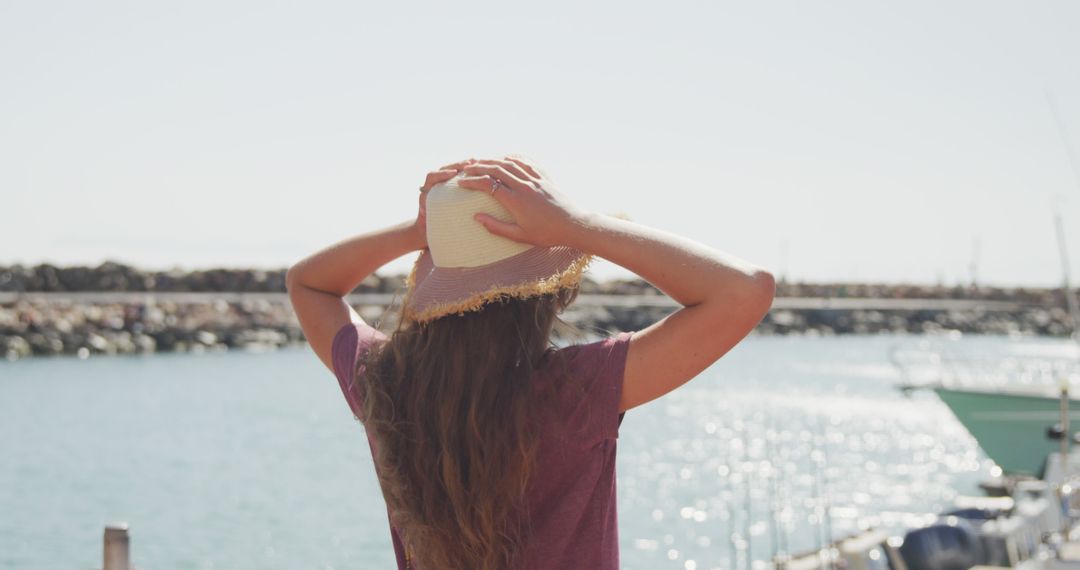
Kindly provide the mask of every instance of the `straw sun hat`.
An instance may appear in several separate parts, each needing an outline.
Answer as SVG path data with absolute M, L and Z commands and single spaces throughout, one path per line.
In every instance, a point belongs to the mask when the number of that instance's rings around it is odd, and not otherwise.
M 530 298 L 579 284 L 583 272 L 592 259 L 592 255 L 567 246 L 546 247 L 529 245 L 490 233 L 481 223 L 473 219 L 475 213 L 485 213 L 502 221 L 513 222 L 513 217 L 490 193 L 461 187 L 456 183 L 463 173 L 459 173 L 452 178 L 429 188 L 426 199 L 426 231 L 428 247 L 421 251 L 406 281 L 407 289 L 403 303 L 405 319 L 425 322 L 445 316 L 479 310 L 488 303 L 505 298 Z

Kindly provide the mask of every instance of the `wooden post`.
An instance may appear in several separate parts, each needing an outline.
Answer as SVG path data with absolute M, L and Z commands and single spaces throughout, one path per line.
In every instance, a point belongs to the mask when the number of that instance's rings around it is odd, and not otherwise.
M 127 523 L 120 522 L 107 525 L 104 532 L 104 563 L 103 570 L 130 570 L 130 543 Z

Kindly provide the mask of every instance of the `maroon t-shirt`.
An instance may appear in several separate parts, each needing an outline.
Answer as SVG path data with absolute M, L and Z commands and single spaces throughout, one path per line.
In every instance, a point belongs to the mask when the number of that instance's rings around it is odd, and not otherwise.
M 618 410 L 626 358 L 631 332 L 622 332 L 594 342 L 557 349 L 565 359 L 568 374 L 561 376 L 562 368 L 553 358 L 544 359 L 545 366 L 534 372 L 533 382 L 556 383 L 536 405 L 547 406 L 563 421 L 560 429 L 540 433 L 537 461 L 540 470 L 533 479 L 529 500 L 532 541 L 523 568 L 530 570 L 552 569 L 567 570 L 581 569 L 602 570 L 619 568 L 618 532 L 616 502 L 616 440 L 623 415 Z M 353 373 L 358 357 L 373 343 L 386 340 L 387 336 L 362 322 L 343 325 L 332 341 L 333 367 L 343 393 L 355 417 L 362 422 L 362 409 L 353 392 Z M 397 530 L 390 521 L 391 538 L 400 570 L 413 568 Z M 368 440 L 372 450 L 378 446 L 369 435 Z

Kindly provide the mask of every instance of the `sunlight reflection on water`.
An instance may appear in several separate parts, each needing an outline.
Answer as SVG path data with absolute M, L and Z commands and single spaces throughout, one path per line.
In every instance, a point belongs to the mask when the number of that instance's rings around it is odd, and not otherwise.
M 909 526 L 926 522 L 928 514 L 949 508 L 958 494 L 980 494 L 976 484 L 989 476 L 993 465 L 945 406 L 930 393 L 918 392 L 907 398 L 893 387 L 906 377 L 888 358 L 896 347 L 925 353 L 925 364 L 941 366 L 940 352 L 946 350 L 955 371 L 963 358 L 980 364 L 969 377 L 977 381 L 1012 381 L 1001 370 L 1071 369 L 1077 350 L 1060 340 L 991 338 L 844 338 L 803 340 L 804 346 L 789 338 L 763 338 L 742 346 L 685 388 L 628 415 L 620 434 L 620 520 L 627 568 L 679 568 L 692 559 L 697 568 L 743 567 L 748 560 L 766 561 L 778 552 L 793 553 L 818 547 L 827 535 L 838 537 L 873 526 L 900 534 Z
M 0 568 L 90 567 L 100 560 L 100 532 L 105 521 L 126 518 L 132 525 L 134 562 L 141 567 L 210 568 L 393 567 L 385 512 L 361 426 L 353 420 L 332 377 L 309 351 L 301 349 L 259 354 L 158 355 L 138 358 L 42 359 L 0 365 L 0 446 L 7 460 L 0 463 Z M 898 352 L 925 378 L 962 371 L 971 382 L 1048 382 L 1059 373 L 1072 374 L 1079 351 L 1066 340 L 999 337 L 880 336 L 750 337 L 687 386 L 627 413 L 620 430 L 618 461 L 619 533 L 624 569 L 761 567 L 777 552 L 799 552 L 818 546 L 826 535 L 841 536 L 872 525 L 897 532 L 948 506 L 960 494 L 980 494 L 977 485 L 994 467 L 944 405 L 929 391 L 903 395 L 894 385 L 911 378 L 893 364 Z M 62 539 L 66 548 L 41 548 Z

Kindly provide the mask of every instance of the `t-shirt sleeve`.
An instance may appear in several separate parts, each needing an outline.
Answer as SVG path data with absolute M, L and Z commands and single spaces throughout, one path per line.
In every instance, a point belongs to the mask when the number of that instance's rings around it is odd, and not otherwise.
M 593 441 L 617 438 L 619 428 L 625 413 L 619 413 L 618 408 L 622 393 L 625 365 L 632 332 L 621 332 L 598 341 L 580 346 L 574 358 L 578 380 L 585 396 L 577 411 L 584 416 L 583 425 Z
M 331 358 L 333 365 L 333 370 L 346 401 L 357 419 L 363 420 L 361 402 L 358 396 L 358 391 L 354 390 L 356 364 L 360 356 L 374 344 L 387 340 L 387 336 L 373 327 L 363 322 L 351 322 L 342 326 L 336 334 L 332 342 L 331 351 Z

